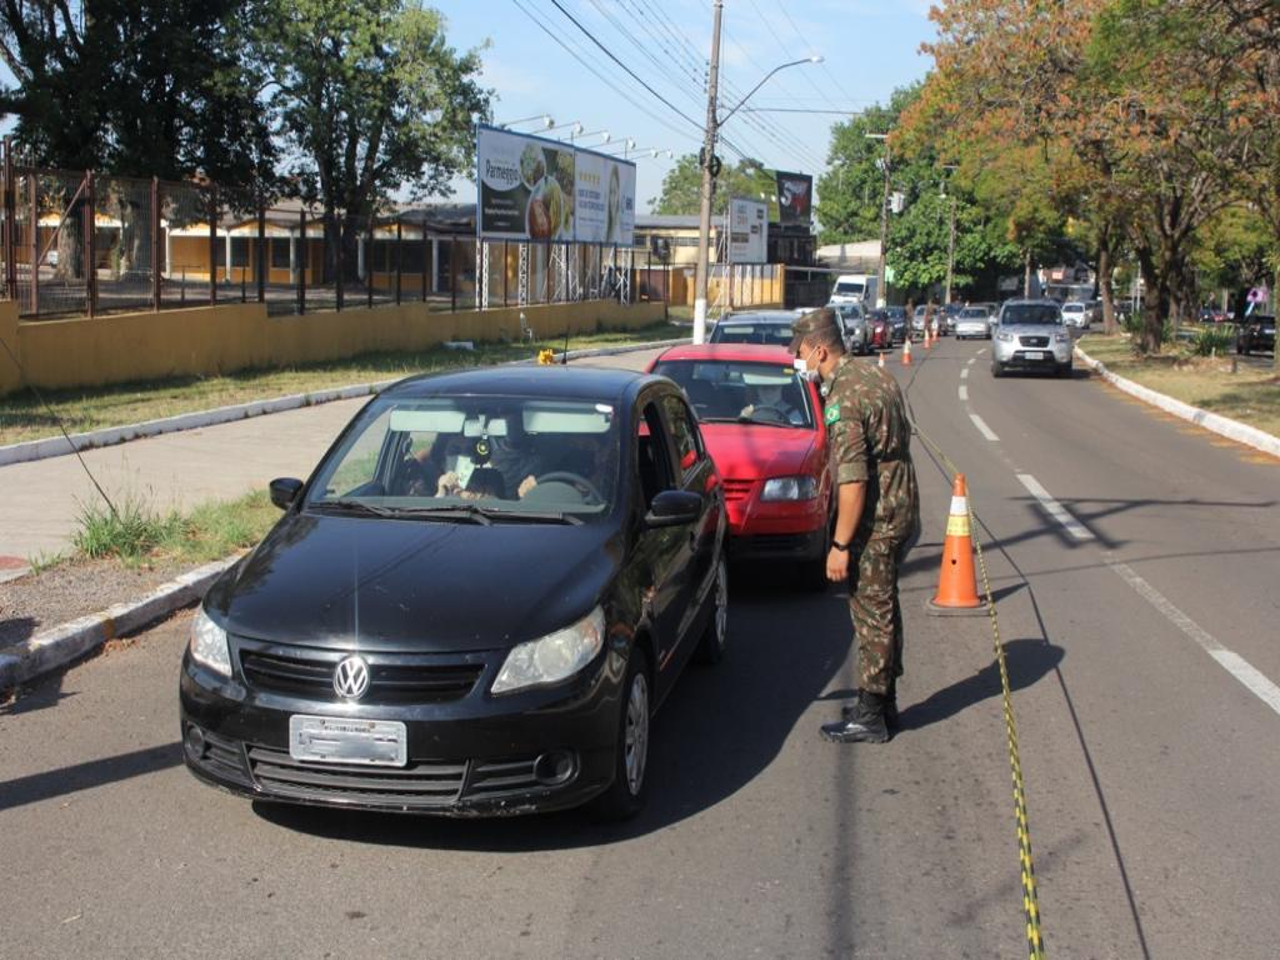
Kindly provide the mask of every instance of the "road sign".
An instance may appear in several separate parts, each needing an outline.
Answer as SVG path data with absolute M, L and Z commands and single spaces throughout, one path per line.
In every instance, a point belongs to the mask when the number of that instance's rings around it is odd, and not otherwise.
M 1253 304 L 1268 303 L 1270 295 L 1268 288 L 1264 287 L 1255 287 L 1250 290 L 1247 296 L 1247 301 Z

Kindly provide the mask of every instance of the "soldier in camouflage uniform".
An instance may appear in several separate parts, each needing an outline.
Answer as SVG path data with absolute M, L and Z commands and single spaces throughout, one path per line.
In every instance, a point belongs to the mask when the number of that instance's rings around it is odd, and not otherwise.
M 832 468 L 838 491 L 836 528 L 827 561 L 828 579 L 849 582 L 851 615 L 858 651 L 859 696 L 842 721 L 823 726 L 823 737 L 840 742 L 885 742 L 889 737 L 889 727 L 897 727 L 896 682 L 902 671 L 902 619 L 898 596 L 898 568 L 919 530 L 919 505 L 916 478 L 909 450 L 911 429 L 900 387 L 884 370 L 846 355 L 835 312 L 825 308 L 805 314 L 795 325 L 791 348 L 797 364 L 821 380 Z

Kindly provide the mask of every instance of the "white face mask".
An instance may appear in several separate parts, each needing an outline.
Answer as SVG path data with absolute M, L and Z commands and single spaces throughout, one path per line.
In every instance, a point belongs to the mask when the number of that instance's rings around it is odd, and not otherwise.
M 793 366 L 800 378 L 805 381 L 811 383 L 817 381 L 819 377 L 818 372 L 807 368 L 807 358 L 797 357 L 793 359 Z M 816 348 L 808 354 L 811 358 Z

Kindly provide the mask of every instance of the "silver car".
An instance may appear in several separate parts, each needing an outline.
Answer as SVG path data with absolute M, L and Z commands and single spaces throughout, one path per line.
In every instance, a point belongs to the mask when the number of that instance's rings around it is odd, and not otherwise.
M 840 317 L 844 333 L 846 350 L 855 354 L 866 354 L 869 350 L 869 336 L 865 311 L 860 303 L 833 303 L 828 304 L 829 308 L 835 311 Z
M 990 339 L 991 335 L 990 321 L 990 310 L 984 306 L 968 306 L 963 309 L 955 321 L 955 335 L 958 340 L 974 337 L 985 339 Z
M 993 377 L 999 377 L 1007 370 L 1013 369 L 1054 371 L 1058 376 L 1070 376 L 1072 372 L 1072 337 L 1064 323 L 1060 305 L 1053 300 L 1010 300 L 1003 305 L 994 335 L 991 370 Z

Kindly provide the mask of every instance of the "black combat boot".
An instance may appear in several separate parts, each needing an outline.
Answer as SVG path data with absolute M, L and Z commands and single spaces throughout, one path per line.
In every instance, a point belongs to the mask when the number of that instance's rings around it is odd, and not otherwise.
M 895 683 L 891 683 L 889 692 L 885 699 L 884 708 L 884 716 L 886 727 L 892 732 L 896 732 L 900 729 L 899 714 L 896 697 Z M 857 709 L 859 699 L 862 691 L 856 691 L 853 702 L 842 707 L 842 718 L 847 721 L 853 717 Z
M 821 735 L 828 741 L 843 743 L 865 742 L 882 743 L 889 740 L 889 732 L 886 725 L 885 714 L 886 696 L 861 690 L 851 716 L 846 720 L 824 725 L 821 729 Z

